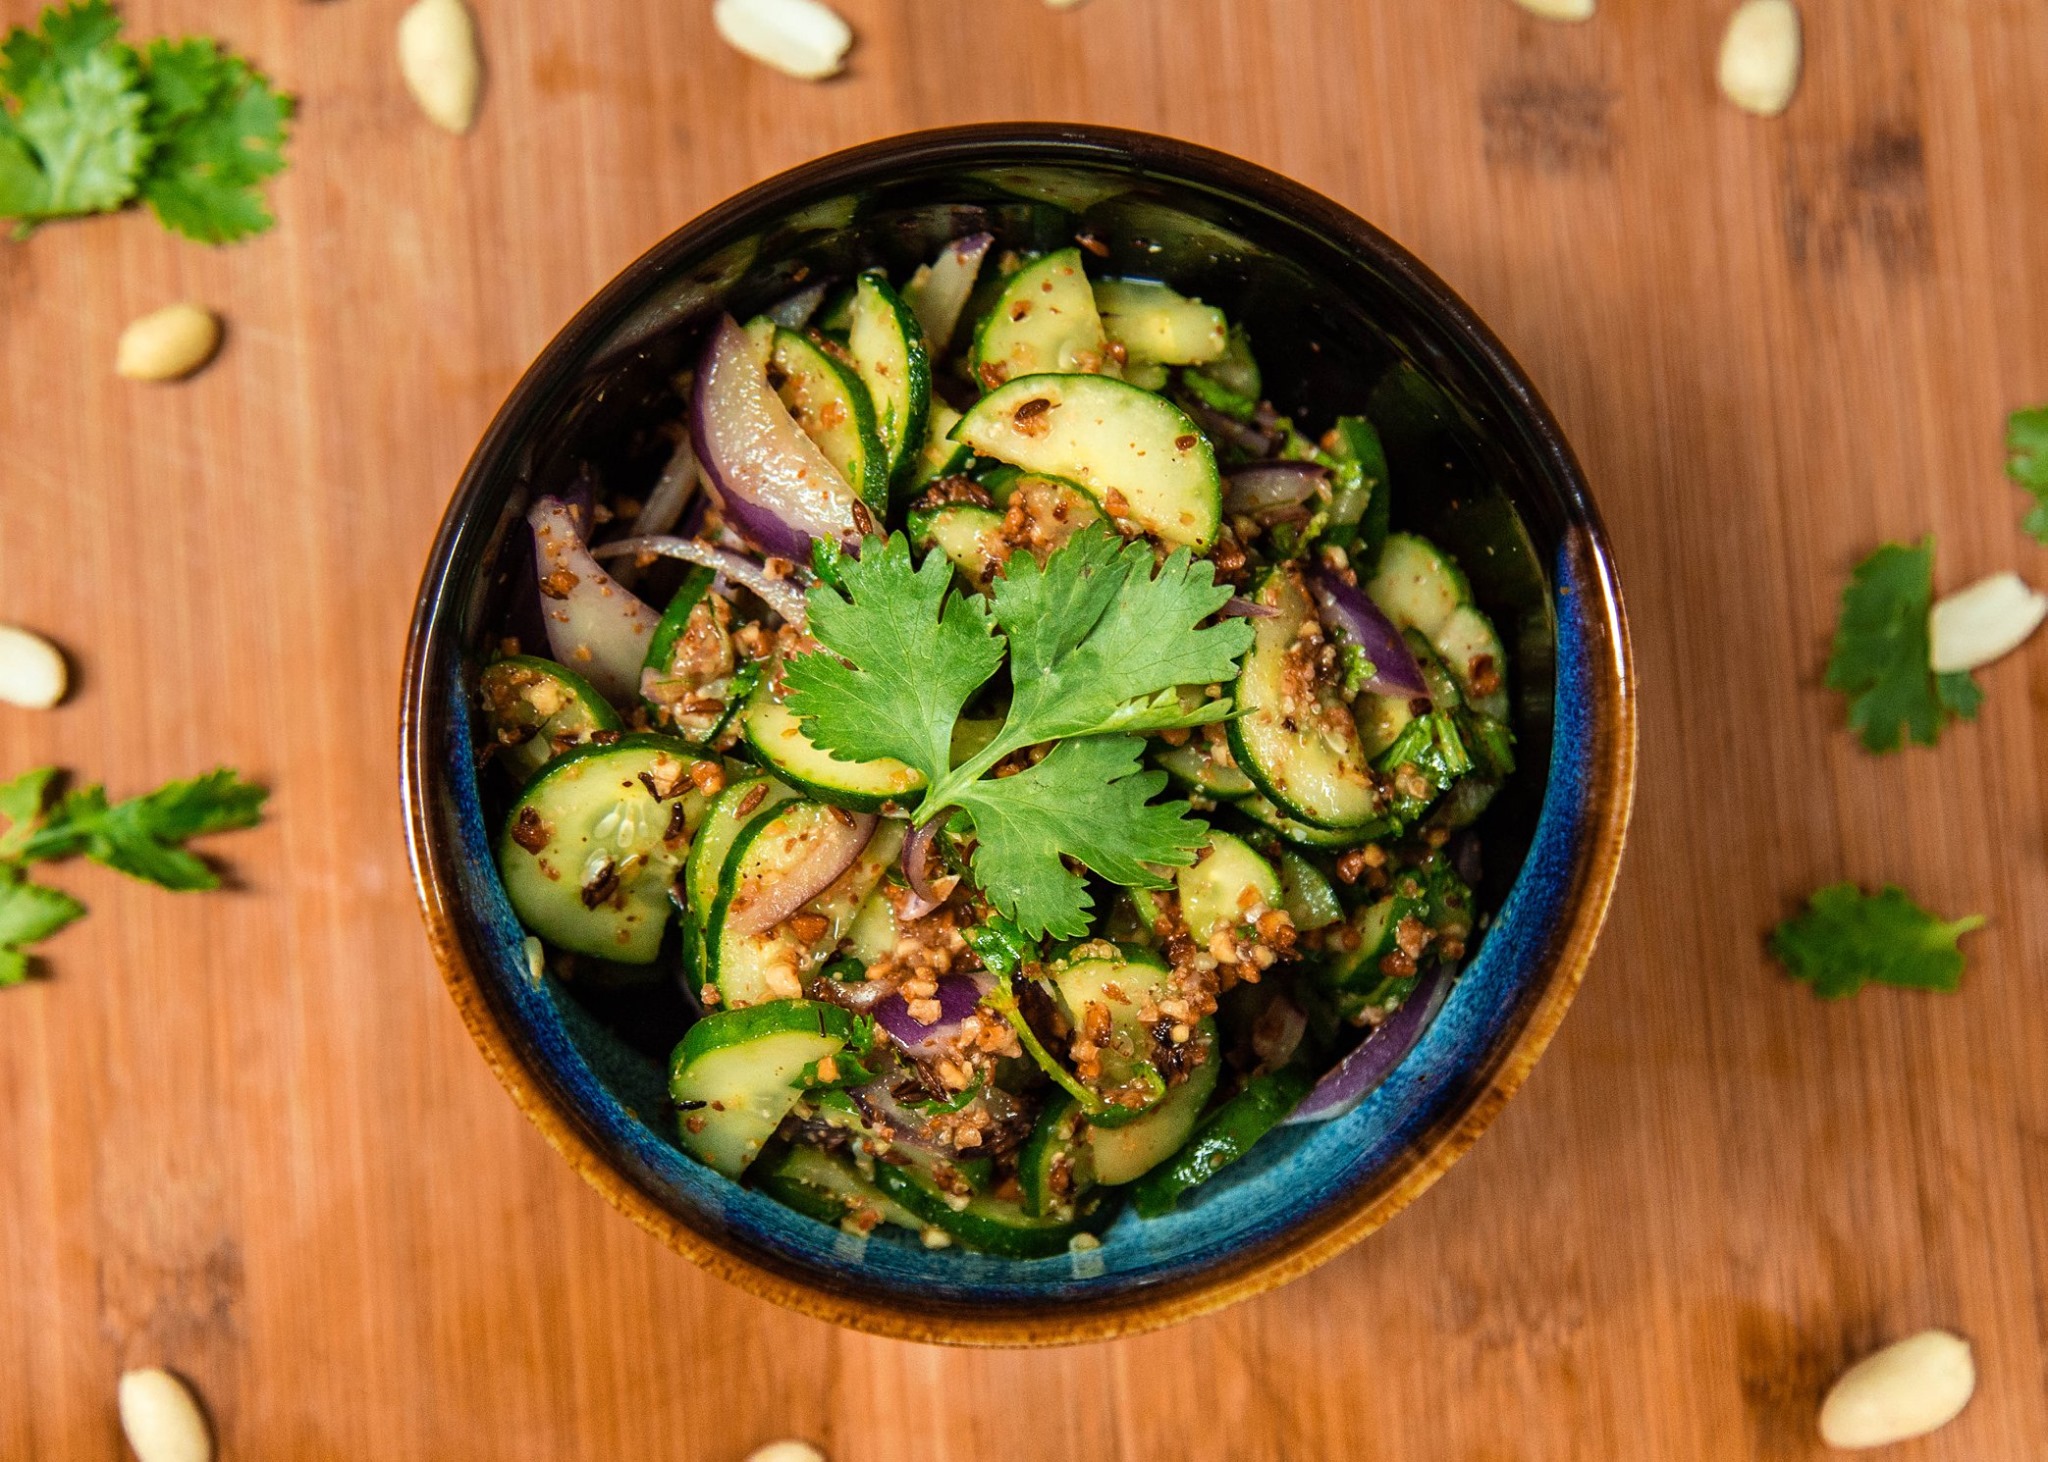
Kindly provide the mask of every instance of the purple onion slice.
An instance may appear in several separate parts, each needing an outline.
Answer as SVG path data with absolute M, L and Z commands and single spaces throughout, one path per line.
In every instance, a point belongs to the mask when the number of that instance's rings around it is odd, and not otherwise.
M 984 259 L 993 243 L 993 235 L 985 232 L 954 241 L 943 250 L 925 274 L 922 287 L 915 290 L 910 300 L 932 358 L 944 356 L 978 277 Z
M 1375 666 L 1375 673 L 1363 687 L 1373 694 L 1429 700 L 1429 690 L 1414 656 L 1394 625 L 1364 591 L 1327 569 L 1318 569 L 1308 581 L 1325 627 L 1357 644 L 1367 660 Z
M 1260 604 L 1253 600 L 1238 596 L 1232 596 L 1217 612 L 1219 617 L 1271 618 L 1279 616 L 1279 610 L 1275 607 Z
M 1332 1120 L 1352 1112 L 1412 1051 L 1448 996 L 1457 970 L 1451 964 L 1438 964 L 1422 975 L 1406 1001 L 1387 1020 L 1339 1062 L 1316 1085 L 1286 1121 L 1290 1124 Z
M 913 829 L 905 842 L 900 861 L 912 895 L 897 910 L 900 919 L 912 921 L 925 917 L 944 903 L 958 885 L 960 875 L 945 871 L 938 855 L 938 840 L 943 819 L 936 817 Z
M 994 982 L 993 977 L 981 972 L 946 975 L 939 980 L 936 998 L 940 1007 L 938 1020 L 928 1026 L 913 1017 L 902 994 L 892 994 L 873 1008 L 876 1021 L 908 1055 L 921 1058 L 939 1055 L 950 1048 L 958 1036 L 960 1025 L 975 1009 Z
M 612 702 L 629 705 L 637 694 L 640 670 L 659 617 L 650 607 L 607 574 L 587 548 L 570 507 L 559 498 L 545 495 L 535 503 L 527 519 L 533 533 L 543 620 L 553 658 L 579 673 Z
M 699 370 L 691 418 L 696 453 L 734 528 L 765 552 L 807 564 L 813 539 L 835 538 L 851 546 L 859 541 L 853 511 L 856 495 L 771 391 L 763 366 L 745 331 L 726 315 L 711 332 Z
M 1286 460 L 1254 462 L 1227 471 L 1223 507 L 1227 512 L 1263 517 L 1303 506 L 1327 489 L 1330 473 L 1315 463 Z
M 670 557 L 715 569 L 726 579 L 752 591 L 788 623 L 800 625 L 806 621 L 806 597 L 796 582 L 770 575 L 761 564 L 739 553 L 714 547 L 695 539 L 663 535 L 649 535 L 616 540 L 592 550 L 594 557 L 609 557 L 648 554 Z
M 874 835 L 880 820 L 876 814 L 849 814 L 821 819 L 816 825 L 818 838 L 808 857 L 786 876 L 763 886 L 743 903 L 736 897 L 724 927 L 729 933 L 743 937 L 768 931 L 790 917 L 838 880 L 863 852 Z

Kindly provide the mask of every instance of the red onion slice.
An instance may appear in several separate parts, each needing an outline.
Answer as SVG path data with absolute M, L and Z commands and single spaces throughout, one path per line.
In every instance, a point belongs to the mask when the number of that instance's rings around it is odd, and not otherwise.
M 1318 569 L 1308 582 L 1325 627 L 1357 644 L 1376 670 L 1363 689 L 1374 694 L 1427 700 L 1430 694 L 1417 662 L 1398 630 L 1365 592 L 1327 569 Z
M 686 437 L 677 444 L 675 451 L 632 525 L 632 534 L 639 536 L 669 533 L 679 521 L 685 509 L 697 492 L 701 473 L 699 461 L 690 440 Z
M 637 694 L 640 669 L 659 617 L 651 608 L 606 573 L 586 547 L 572 511 L 561 499 L 545 495 L 535 503 L 527 519 L 533 533 L 542 612 L 552 657 L 588 680 L 602 694 L 616 703 L 629 704 Z
M 902 994 L 892 994 L 874 1007 L 874 1019 L 908 1055 L 920 1058 L 934 1057 L 949 1050 L 957 1039 L 961 1023 L 971 1014 L 994 983 L 992 975 L 963 973 L 946 975 L 939 980 L 936 997 L 940 1008 L 937 1021 L 927 1026 L 913 1017 Z
M 958 885 L 960 875 L 943 871 L 937 845 L 943 818 L 933 818 L 913 830 L 906 840 L 902 854 L 902 867 L 912 895 L 897 910 L 899 918 L 910 921 L 925 917 L 944 903 Z
M 994 240 L 990 233 L 980 233 L 950 243 L 929 268 L 922 287 L 914 293 L 911 302 L 932 358 L 944 356 L 978 277 L 984 259 Z
M 824 299 L 827 287 L 821 282 L 800 290 L 765 311 L 766 316 L 779 326 L 791 330 L 801 330 L 810 319 Z
M 617 540 L 602 545 L 591 551 L 596 558 L 648 554 L 669 557 L 713 568 L 728 579 L 752 591 L 787 622 L 801 626 L 807 618 L 804 591 L 792 580 L 773 577 L 763 566 L 741 554 L 705 544 L 701 540 L 653 534 Z
M 742 937 L 767 932 L 804 907 L 841 877 L 861 855 L 873 837 L 880 821 L 875 814 L 849 814 L 823 818 L 812 825 L 818 836 L 803 863 L 784 878 L 752 891 L 743 904 L 736 896 L 725 926 L 728 932 Z
M 1271 618 L 1278 617 L 1279 611 L 1276 607 L 1259 604 L 1255 601 L 1238 596 L 1232 596 L 1217 613 L 1219 617 Z
M 1230 469 L 1227 473 L 1223 506 L 1227 512 L 1261 517 L 1305 505 L 1319 494 L 1327 491 L 1330 475 L 1326 469 L 1314 463 L 1282 460 L 1257 462 Z
M 1287 1119 L 1287 1124 L 1332 1120 L 1352 1112 L 1412 1051 L 1446 999 L 1454 980 L 1455 966 L 1440 963 L 1423 974 L 1405 1002 L 1387 1020 L 1327 1073 Z
M 696 451 L 733 527 L 766 553 L 808 563 L 812 539 L 833 537 L 851 545 L 857 543 L 853 491 L 789 414 L 768 385 L 766 374 L 744 331 L 727 315 L 712 330 L 699 370 L 691 420 Z

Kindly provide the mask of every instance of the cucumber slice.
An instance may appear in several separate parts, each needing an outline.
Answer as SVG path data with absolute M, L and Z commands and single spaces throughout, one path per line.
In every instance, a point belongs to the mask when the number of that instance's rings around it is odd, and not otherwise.
M 527 781 L 552 759 L 605 733 L 621 733 L 624 724 L 610 705 L 587 681 L 553 661 L 527 656 L 510 656 L 487 665 L 479 680 L 478 706 L 498 762 L 519 784 Z
M 840 1054 L 864 1037 L 858 1019 L 838 1006 L 802 1000 L 785 1000 L 707 1015 L 687 1030 L 671 1059 L 670 1096 L 679 1109 L 680 1143 L 684 1150 L 726 1176 L 737 1178 L 751 1163 L 799 1098 L 803 1074 L 821 1060 Z
M 1432 643 L 1456 680 L 1464 700 L 1471 709 L 1495 722 L 1505 722 L 1509 709 L 1505 675 L 1506 661 L 1501 642 L 1489 618 L 1469 602 L 1457 608 L 1431 636 Z
M 710 746 L 724 732 L 760 674 L 757 664 L 737 660 L 729 631 L 729 609 L 709 595 L 716 576 L 709 568 L 693 567 L 671 600 L 650 641 L 641 676 L 641 700 L 654 726 L 674 732 L 696 746 Z
M 1205 550 L 1215 539 L 1221 520 L 1221 480 L 1213 449 L 1188 416 L 1166 399 L 1118 380 L 1092 375 L 1038 375 L 1012 381 L 977 401 L 954 429 L 954 435 L 981 455 L 1031 471 L 1070 480 L 1109 512 L 1170 543 Z
M 1282 852 L 1277 862 L 1282 891 L 1282 905 L 1297 931 L 1308 932 L 1337 923 L 1344 917 L 1341 903 L 1333 886 L 1316 866 L 1294 852 Z
M 760 812 L 797 795 L 793 789 L 769 777 L 758 775 L 731 782 L 710 803 L 693 843 L 678 887 L 682 891 L 685 974 L 693 993 L 700 993 L 710 966 L 704 942 L 704 928 L 715 902 L 725 863 L 735 840 L 748 821 Z
M 1169 1213 L 1186 1192 L 1213 1178 L 1221 1169 L 1239 1158 L 1292 1112 L 1313 1087 L 1316 1076 L 1305 1064 L 1298 1061 L 1280 1070 L 1253 1078 L 1242 1091 L 1201 1122 L 1186 1145 L 1166 1165 L 1153 1169 L 1133 1191 L 1133 1205 L 1142 1217 L 1153 1218 Z
M 1077 1202 L 1095 1185 L 1092 1151 L 1081 1108 L 1071 1096 L 1062 1096 L 1045 1108 L 1018 1157 L 1018 1180 L 1023 1193 L 1023 1211 L 1035 1217 L 1050 1217 L 1071 1222 Z
M 1234 807 L 1252 821 L 1287 842 L 1303 848 L 1323 850 L 1349 849 L 1389 830 L 1384 824 L 1376 823 L 1357 829 L 1329 829 L 1312 826 L 1289 817 L 1265 797 L 1256 795 L 1236 800 Z
M 1371 774 L 1354 720 L 1340 703 L 1341 687 L 1316 684 L 1305 689 L 1293 683 L 1290 662 L 1297 652 L 1299 632 L 1313 610 L 1297 570 L 1284 567 L 1268 571 L 1255 592 L 1256 601 L 1277 611 L 1272 617 L 1255 620 L 1255 643 L 1244 659 L 1234 692 L 1240 716 L 1229 723 L 1228 734 L 1235 761 L 1266 797 L 1293 819 L 1332 829 L 1363 827 L 1381 813 L 1383 797 Z
M 1225 350 L 1222 356 L 1189 373 L 1190 378 L 1198 376 L 1221 387 L 1237 398 L 1252 403 L 1253 409 L 1263 397 L 1262 374 L 1251 349 L 1248 332 L 1240 325 L 1232 324 L 1228 330 Z
M 924 1227 L 915 1215 L 863 1178 L 850 1160 L 811 1146 L 792 1146 L 754 1172 L 753 1185 L 776 1200 L 822 1222 L 863 1234 L 884 1223 L 916 1231 Z
M 1326 940 L 1325 948 L 1332 952 L 1320 969 L 1320 981 L 1333 991 L 1368 996 L 1381 988 L 1388 977 L 1380 970 L 1380 961 L 1397 950 L 1397 931 L 1403 919 L 1426 917 L 1430 906 L 1425 885 L 1411 875 L 1404 875 L 1393 891 L 1352 913 L 1348 929 Z
M 1174 1155 L 1187 1141 L 1219 1083 L 1223 1064 L 1214 1020 L 1203 1019 L 1196 1039 L 1207 1053 L 1152 1111 L 1121 1127 L 1092 1129 L 1089 1140 L 1095 1180 L 1108 1187 L 1135 1181 Z
M 929 431 L 914 468 L 908 478 L 903 495 L 907 497 L 920 492 L 942 477 L 963 473 L 972 465 L 973 453 L 965 444 L 951 440 L 950 433 L 962 415 L 942 400 L 933 397 L 929 409 Z
M 1075 1219 L 1043 1218 L 1027 1214 L 1021 1201 L 985 1195 L 970 1197 L 961 1207 L 922 1169 L 877 1162 L 875 1169 L 875 1184 L 917 1216 L 968 1247 L 1007 1258 L 1028 1259 L 1049 1257 L 1065 1252 L 1075 1234 L 1088 1231 L 1110 1215 L 1110 1209 L 1082 1202 L 1083 1213 Z
M 1125 947 L 1116 957 L 1086 957 L 1053 966 L 1051 980 L 1066 1017 L 1077 1034 L 1097 1030 L 1098 1068 L 1094 1074 L 1081 1076 L 1081 1084 L 1108 1105 L 1091 1119 L 1098 1126 L 1121 1125 L 1154 1106 L 1165 1095 L 1166 1082 L 1149 1056 L 1152 1034 L 1140 1014 L 1167 994 L 1171 971 L 1163 960 L 1150 950 Z M 1106 947 L 1106 941 L 1095 941 L 1081 947 L 1089 951 Z M 1101 1031 L 1100 1020 L 1107 1017 L 1107 1030 Z
M 1222 359 L 1228 347 L 1228 324 L 1222 311 L 1182 295 L 1162 283 L 1137 280 L 1102 280 L 1092 286 L 1095 305 L 1108 339 L 1124 346 L 1129 362 L 1159 365 L 1198 365 Z
M 1257 790 L 1255 784 L 1236 766 L 1216 759 L 1211 744 L 1203 742 L 1198 734 L 1182 746 L 1155 753 L 1153 760 L 1181 785 L 1218 799 L 1230 800 L 1254 794 Z
M 559 948 L 628 964 L 648 964 L 656 959 L 673 908 L 667 894 L 705 812 L 706 799 L 690 778 L 700 759 L 674 738 L 644 734 L 575 749 L 551 763 L 511 807 L 496 853 L 508 897 L 526 928 Z
M 880 437 L 874 401 L 861 376 L 806 337 L 788 329 L 777 328 L 769 368 L 769 378 L 784 406 L 860 499 L 879 514 L 887 509 L 890 460 Z
M 879 886 L 864 901 L 847 930 L 845 937 L 851 956 L 861 961 L 864 966 L 874 966 L 892 953 L 898 938 L 898 927 L 894 906 Z
M 1204 945 L 1218 928 L 1234 929 L 1255 920 L 1260 913 L 1281 907 L 1283 900 L 1282 884 L 1272 865 L 1241 839 L 1226 832 L 1211 832 L 1206 855 L 1193 865 L 1180 869 L 1176 879 L 1182 913 L 1192 939 Z
M 1363 575 L 1369 575 L 1377 565 L 1387 536 L 1387 522 L 1390 503 L 1389 476 L 1382 443 L 1373 424 L 1364 417 L 1338 417 L 1333 434 L 1334 486 L 1324 538 L 1349 550 L 1351 566 Z
M 1454 715 L 1442 710 L 1416 718 L 1373 763 L 1394 785 L 1397 793 L 1387 809 L 1387 816 L 1400 826 L 1410 825 L 1422 816 L 1437 797 L 1473 769 Z M 1426 790 L 1417 791 L 1409 772 L 1420 779 Z
M 796 915 L 769 930 L 744 934 L 730 927 L 733 908 L 744 893 L 788 877 L 810 856 L 843 813 L 833 807 L 813 800 L 794 800 L 755 816 L 733 842 L 703 934 L 708 979 L 727 1008 L 738 1009 L 799 995 L 806 980 L 836 948 L 900 850 L 906 827 L 900 820 L 884 819 L 861 854 L 839 878 L 796 913 L 822 919 L 822 927 L 808 940 L 798 931 Z
M 847 343 L 859 376 L 873 402 L 877 433 L 885 456 L 887 481 L 908 480 L 926 439 L 931 383 L 928 355 L 914 313 L 878 273 L 866 273 L 857 282 Z
M 922 554 L 936 548 L 944 553 L 968 584 L 981 590 L 991 583 L 1007 555 L 1007 545 L 1002 541 L 1003 514 L 967 502 L 911 511 L 907 525 L 913 546 Z
M 1022 377 L 1049 373 L 1100 372 L 1106 359 L 1107 339 L 1078 247 L 1053 252 L 1024 266 L 1006 280 L 992 307 L 979 319 L 969 359 L 973 379 L 986 391 Z
M 820 800 L 857 811 L 878 811 L 900 801 L 923 785 L 923 775 L 893 758 L 864 763 L 839 760 L 815 745 L 803 732 L 800 720 L 776 698 L 773 688 L 776 677 L 770 675 L 756 688 L 740 718 L 744 737 L 764 765 L 782 780 Z
M 1391 534 L 1387 539 L 1376 569 L 1365 591 L 1399 628 L 1413 628 L 1432 640 L 1460 606 L 1470 601 L 1469 583 L 1448 557 L 1424 539 L 1408 534 Z

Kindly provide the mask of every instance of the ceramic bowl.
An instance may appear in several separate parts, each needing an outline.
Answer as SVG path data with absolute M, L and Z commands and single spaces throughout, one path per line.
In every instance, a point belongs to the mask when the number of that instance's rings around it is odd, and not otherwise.
M 706 213 L 631 265 L 568 323 L 522 378 L 470 461 L 434 545 L 412 626 L 402 716 L 403 788 L 414 871 L 432 943 L 452 994 L 488 1062 L 547 1139 L 617 1207 L 682 1253 L 753 1292 L 822 1318 L 893 1336 L 976 1344 L 1072 1342 L 1153 1327 L 1210 1310 L 1301 1275 L 1383 1224 L 1462 1156 L 1517 1088 L 1550 1040 L 1579 984 L 1610 898 L 1631 798 L 1635 741 L 1633 685 L 1622 600 L 1602 529 L 1573 455 L 1530 382 L 1490 332 L 1440 280 L 1386 236 L 1324 197 L 1246 162 L 1172 140 L 1098 128 L 1015 125 L 932 131 L 857 148 L 789 171 Z M 719 1177 L 674 1146 L 661 1057 L 679 1014 L 641 992 L 565 986 L 533 974 L 489 850 L 499 794 L 479 782 L 468 703 L 475 673 L 517 610 L 528 551 L 522 518 L 531 500 L 593 470 L 617 490 L 645 489 L 668 449 L 657 427 L 677 414 L 673 380 L 720 309 L 744 318 L 802 285 L 876 264 L 906 271 L 950 239 L 984 227 L 1018 250 L 1090 240 L 1108 271 L 1161 277 L 1251 323 L 1274 402 L 1314 424 L 1364 404 L 1387 441 L 1397 516 L 1453 550 L 1508 644 L 1522 774 L 1486 817 L 1485 939 L 1415 1052 L 1361 1107 L 1337 1121 L 1285 1128 L 1163 1220 L 1122 1217 L 1096 1248 L 1025 1263 L 839 1232 Z

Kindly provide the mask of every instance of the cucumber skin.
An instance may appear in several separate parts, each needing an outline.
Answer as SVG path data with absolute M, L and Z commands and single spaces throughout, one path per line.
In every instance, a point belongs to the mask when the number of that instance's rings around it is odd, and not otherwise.
M 485 667 L 481 677 L 488 677 L 493 669 L 504 665 L 524 669 L 556 679 L 566 688 L 591 722 L 590 732 L 623 731 L 624 723 L 607 700 L 585 680 L 557 662 L 539 656 L 505 656 Z M 499 760 L 522 786 L 557 759 L 552 755 L 545 756 L 535 764 L 516 756 L 529 742 L 501 749 Z M 489 728 L 491 721 L 487 706 L 483 704 L 480 677 L 479 716 Z
M 671 1056 L 671 1083 L 693 1059 L 765 1035 L 800 1032 L 839 1038 L 851 1045 L 862 1038 L 861 1019 L 840 1007 L 816 1001 L 786 1000 L 768 1002 L 736 1010 L 720 1010 L 702 1017 L 687 1030 Z
M 1133 1208 L 1143 1218 L 1158 1218 L 1172 1211 L 1183 1194 L 1209 1180 L 1226 1166 L 1240 1158 L 1296 1108 L 1315 1085 L 1316 1078 L 1306 1064 L 1297 1060 L 1281 1070 L 1253 1078 L 1244 1089 L 1204 1119 L 1188 1142 L 1170 1162 L 1142 1178 L 1132 1189 Z
M 973 1198 L 966 1209 L 955 1211 L 931 1182 L 916 1171 L 878 1162 L 875 1171 L 875 1185 L 925 1222 L 944 1231 L 967 1247 L 1008 1258 L 1024 1260 L 1054 1257 L 1067 1251 L 1071 1239 L 1078 1233 L 1096 1231 L 1114 1217 L 1115 1203 L 1103 1199 L 1073 1221 L 1037 1219 L 1023 1213 L 1022 1206 L 984 1197 Z
M 854 415 L 850 425 L 860 449 L 861 480 L 847 482 L 854 495 L 877 513 L 887 511 L 889 466 L 879 435 L 875 404 L 859 374 L 797 332 L 778 327 L 774 348 L 805 356 L 805 368 L 817 370 L 829 378 L 845 398 Z M 817 443 L 822 453 L 825 444 Z
M 899 437 L 895 444 L 881 443 L 887 459 L 884 470 L 885 490 L 880 508 L 885 509 L 891 492 L 902 490 L 914 475 L 927 438 L 931 396 L 931 372 L 929 355 L 914 313 L 885 278 L 873 271 L 862 275 L 856 286 L 855 311 L 859 309 L 858 293 L 862 285 L 872 288 L 881 305 L 890 311 L 904 347 L 906 374 L 904 420 L 898 423 Z M 874 399 L 870 389 L 878 437 L 882 436 L 883 403 Z
M 1088 1160 L 1089 1143 L 1081 1128 L 1082 1116 L 1079 1106 L 1071 1096 L 1062 1096 L 1041 1114 L 1019 1156 L 1018 1179 L 1024 1193 L 1023 1206 L 1026 1213 L 1036 1217 L 1058 1217 L 1047 1183 L 1052 1164 L 1063 1151 L 1068 1158 L 1073 1179 L 1073 1198 L 1078 1201 L 1095 1184 Z

